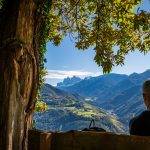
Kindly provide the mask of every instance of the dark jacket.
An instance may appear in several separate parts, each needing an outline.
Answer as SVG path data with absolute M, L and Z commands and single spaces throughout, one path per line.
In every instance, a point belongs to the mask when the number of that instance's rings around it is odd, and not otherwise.
M 150 136 L 150 111 L 145 111 L 143 112 L 139 115 L 140 116 L 134 117 L 134 118 L 130 120 L 129 127 L 129 131 L 131 135 L 135 135 L 146 136 Z

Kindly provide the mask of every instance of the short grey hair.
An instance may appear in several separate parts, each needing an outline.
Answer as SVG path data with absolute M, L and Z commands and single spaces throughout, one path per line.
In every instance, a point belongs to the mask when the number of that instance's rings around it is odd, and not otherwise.
M 150 97 L 150 78 L 149 78 L 145 80 L 143 84 L 142 89 L 143 93 L 149 95 Z

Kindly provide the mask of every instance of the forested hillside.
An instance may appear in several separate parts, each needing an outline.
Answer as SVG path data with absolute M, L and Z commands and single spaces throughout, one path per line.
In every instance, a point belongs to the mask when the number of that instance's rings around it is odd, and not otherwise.
M 36 121 L 36 128 L 46 130 L 51 130 L 56 131 L 61 130 L 59 131 L 76 130 L 83 130 L 84 128 L 88 128 L 90 123 L 91 119 L 95 119 L 96 123 L 97 126 L 102 128 L 106 130 L 107 131 L 121 133 L 125 131 L 123 125 L 118 121 L 117 117 L 100 108 L 97 108 L 89 104 L 88 104 L 81 99 L 79 99 L 73 95 L 58 89 L 48 84 L 46 84 L 42 87 L 41 92 L 41 99 L 47 104 L 49 109 L 47 111 L 43 112 L 35 113 L 34 118 Z

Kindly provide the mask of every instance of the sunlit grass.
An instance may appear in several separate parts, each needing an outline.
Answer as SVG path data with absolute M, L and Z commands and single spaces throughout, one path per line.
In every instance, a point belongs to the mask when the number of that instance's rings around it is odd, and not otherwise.
M 96 101 L 96 98 L 86 98 L 83 100 L 88 101 Z
M 100 118 L 105 116 L 105 114 L 103 113 L 98 112 L 95 108 L 94 110 L 92 106 L 88 104 L 84 104 L 82 109 L 78 109 L 75 107 L 64 107 L 68 110 L 69 110 L 75 114 L 79 116 L 81 116 L 89 118 L 97 117 Z

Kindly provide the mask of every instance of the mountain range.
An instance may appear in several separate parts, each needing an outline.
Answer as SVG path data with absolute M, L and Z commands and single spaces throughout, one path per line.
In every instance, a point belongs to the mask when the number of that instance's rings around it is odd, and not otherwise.
M 117 84 L 119 82 L 123 80 L 124 79 L 126 79 L 127 75 L 111 74 L 107 74 L 109 75 L 103 75 L 95 77 L 92 77 L 86 78 L 70 86 L 59 86 L 58 87 L 59 83 L 57 84 L 57 88 L 67 91 L 67 92 L 76 93 L 83 96 L 88 97 L 96 98 L 100 98 L 103 92 Z M 65 78 L 63 82 L 67 80 Z
M 61 82 L 57 83 L 58 88 L 59 87 L 62 87 L 71 86 L 81 81 L 81 80 L 83 80 L 78 77 L 74 76 L 70 78 L 70 77 L 65 78 L 63 81 L 64 82 Z
M 102 108 L 106 110 L 114 113 L 118 116 L 120 121 L 127 127 L 128 125 L 129 120 L 134 116 L 138 115 L 140 113 L 145 109 L 146 109 L 143 101 L 142 96 L 141 86 L 145 79 L 150 78 L 150 70 L 146 70 L 145 72 L 141 73 L 134 73 L 130 75 L 115 74 L 111 74 L 103 75 L 97 77 L 93 77 L 86 79 L 82 79 L 81 81 L 74 84 L 70 86 L 65 86 L 61 87 L 57 86 L 57 88 L 61 89 L 68 92 L 73 93 L 77 95 L 84 96 L 85 98 L 85 102 L 88 98 L 87 104 L 88 103 L 94 106 Z
M 110 74 L 102 75 L 95 77 L 88 77 L 84 79 L 80 79 L 79 77 L 67 78 L 62 82 L 57 84 L 57 87 L 54 87 L 48 84 L 44 84 L 41 90 L 41 98 L 49 107 L 48 111 L 35 113 L 34 118 L 36 121 L 36 128 L 46 130 L 58 131 L 77 130 L 81 130 L 88 127 L 91 119 L 95 119 L 97 126 L 103 128 L 108 131 L 117 133 L 121 133 L 128 132 L 128 124 L 130 119 L 135 116 L 139 114 L 146 109 L 143 101 L 141 87 L 145 79 L 150 78 L 150 70 L 146 70 L 145 72 L 141 73 L 134 73 L 130 75 L 120 74 Z

